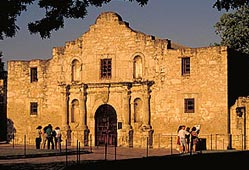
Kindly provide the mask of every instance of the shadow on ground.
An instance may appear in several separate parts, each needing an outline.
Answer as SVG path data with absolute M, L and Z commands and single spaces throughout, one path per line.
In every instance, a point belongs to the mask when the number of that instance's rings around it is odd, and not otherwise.
M 151 168 L 152 170 L 163 169 L 179 168 L 190 169 L 206 169 L 211 168 L 213 169 L 222 168 L 222 169 L 227 167 L 232 168 L 246 167 L 249 163 L 249 151 L 234 151 L 232 152 L 226 152 L 204 153 L 193 154 L 191 155 L 187 154 L 181 155 L 177 154 L 173 155 L 159 156 L 148 157 L 128 159 L 118 160 L 84 160 L 77 162 L 72 162 L 68 163 L 62 162 L 58 162 L 34 164 L 25 163 L 21 164 L 8 164 L 0 165 L 0 170 L 63 170 L 101 170 L 105 169 L 112 170 L 119 170 L 126 169 L 124 170 L 135 169 L 147 169 Z
M 77 164 L 65 167 L 64 170 L 75 169 L 73 170 L 78 170 L 82 169 L 87 170 L 95 170 L 106 169 L 110 170 L 119 169 L 125 169 L 127 170 L 135 168 L 133 167 L 146 168 L 146 169 L 150 168 L 153 170 L 159 169 L 159 167 L 165 169 L 174 168 L 179 169 L 177 168 L 192 169 L 205 169 L 210 168 L 215 169 L 219 167 L 224 168 L 228 166 L 230 168 L 234 167 L 238 168 L 244 165 L 248 165 L 249 161 L 249 152 L 245 151 L 238 152 L 214 153 L 197 154 L 191 155 L 176 155 L 160 156 L 140 158 L 124 160 L 104 161 L 103 159 L 102 161 L 90 162 L 82 164 Z

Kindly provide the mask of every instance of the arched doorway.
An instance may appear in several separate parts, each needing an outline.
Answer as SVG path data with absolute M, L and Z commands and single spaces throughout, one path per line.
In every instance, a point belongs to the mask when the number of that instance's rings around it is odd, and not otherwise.
M 104 144 L 111 145 L 115 145 L 117 140 L 117 117 L 115 109 L 111 106 L 107 104 L 102 104 L 97 110 L 95 116 L 95 145 L 97 146 L 106 145 Z

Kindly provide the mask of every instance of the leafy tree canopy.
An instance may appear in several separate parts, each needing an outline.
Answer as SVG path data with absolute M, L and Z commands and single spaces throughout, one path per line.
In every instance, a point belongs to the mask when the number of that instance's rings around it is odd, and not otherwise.
M 36 1 L 38 1 L 39 8 L 44 9 L 45 13 L 45 17 L 40 20 L 28 23 L 28 29 L 31 34 L 35 34 L 39 33 L 42 38 L 50 38 L 51 34 L 51 31 L 55 30 L 55 31 L 59 29 L 64 27 L 64 18 L 73 18 L 77 19 L 79 18 L 83 19 L 87 14 L 87 7 L 92 6 L 100 7 L 104 4 L 111 2 L 113 0 L 38 0 L 0 0 L 0 39 L 2 40 L 6 37 L 14 37 L 19 30 L 17 23 L 16 25 L 17 18 L 23 11 L 27 11 L 27 6 L 32 4 Z M 141 6 L 147 5 L 148 0 L 123 0 L 132 2 L 135 1 Z
M 215 27 L 216 33 L 217 34 L 221 37 L 221 45 L 224 45 L 244 53 L 249 54 L 249 10 L 248 6 L 244 6 L 236 10 L 232 13 L 227 13 L 223 14 L 220 18 L 220 21 L 216 23 L 214 27 Z
M 225 9 L 227 11 L 231 9 L 237 9 L 245 5 L 249 5 L 249 0 L 216 0 L 216 1 L 213 6 L 213 7 L 218 9 L 219 11 L 223 9 Z

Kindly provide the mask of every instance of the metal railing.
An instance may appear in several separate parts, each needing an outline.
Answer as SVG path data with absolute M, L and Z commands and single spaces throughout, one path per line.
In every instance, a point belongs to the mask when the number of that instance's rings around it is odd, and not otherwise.
M 249 142 L 248 138 L 243 135 L 237 135 L 217 134 L 200 134 L 199 137 L 201 143 L 202 141 L 202 145 L 205 145 L 205 150 L 225 150 L 229 149 L 242 150 L 247 150 L 249 147 Z M 175 134 L 154 134 L 153 137 L 152 148 L 162 148 L 174 150 L 178 148 L 177 141 L 177 135 Z M 67 139 L 67 146 L 74 146 L 76 147 L 79 142 L 84 146 L 88 146 L 89 148 L 93 148 L 92 134 L 89 134 L 87 142 L 87 145 L 82 134 L 82 131 L 75 131 L 71 136 L 70 140 L 69 140 L 64 137 L 63 138 L 63 143 L 62 143 L 64 146 Z M 25 135 L 25 137 L 21 138 L 13 137 L 10 143 L 15 144 L 24 144 L 24 142 L 29 145 L 34 145 L 35 143 L 35 139 L 31 138 L 31 135 Z M 136 142 L 132 142 L 135 144 L 131 147 L 137 148 L 135 147 L 140 147 L 144 148 L 151 147 L 152 146 L 148 146 L 148 141 L 149 139 L 143 136 L 138 143 L 142 144 L 144 146 L 138 145 L 140 146 L 136 146 Z M 116 146 L 119 146 L 118 142 Z M 228 147 L 231 145 L 231 148 Z

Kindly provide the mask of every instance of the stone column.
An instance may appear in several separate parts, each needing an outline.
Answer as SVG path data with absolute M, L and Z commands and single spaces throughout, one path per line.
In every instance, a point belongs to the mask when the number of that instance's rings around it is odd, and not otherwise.
M 145 87 L 147 87 L 146 92 L 148 92 L 144 94 L 144 104 L 143 108 L 144 106 L 143 110 L 144 114 L 143 117 L 143 122 L 146 126 L 150 127 L 151 121 L 151 117 L 150 104 L 151 94 L 150 96 L 151 90 L 150 88 L 153 83 L 154 82 L 147 82 L 147 86 Z
M 87 86 L 88 85 L 84 84 L 81 95 L 82 95 L 82 102 L 81 100 L 82 106 L 82 121 L 84 136 L 84 146 L 88 146 L 89 138 L 88 140 L 90 131 L 88 128 L 87 123 L 87 109 L 86 105 L 87 97 Z
M 145 94 L 144 97 L 144 101 L 143 114 L 144 112 L 143 119 L 143 123 L 146 125 L 150 125 L 150 94 Z
M 69 113 L 69 88 L 71 87 L 67 86 L 62 86 L 62 90 L 61 94 L 62 100 L 62 123 L 63 129 L 67 129 L 68 127 L 68 123 L 69 123 L 68 119 Z
M 122 129 L 122 133 L 121 135 L 124 140 L 124 142 L 123 140 L 125 146 L 132 146 L 133 144 L 133 133 L 130 132 L 132 132 L 131 125 L 131 110 L 130 106 L 131 94 L 131 85 L 133 84 L 128 84 L 127 87 L 127 94 L 125 95 L 123 101 L 124 99 L 124 118 L 123 122 L 124 124 Z
M 126 127 L 130 127 L 131 123 L 131 113 L 130 102 L 131 96 L 130 85 L 128 85 L 127 90 L 127 95 L 124 96 L 124 126 Z
M 85 120 L 85 102 L 84 89 L 84 85 L 82 88 L 81 86 L 80 93 L 81 91 L 80 96 L 80 118 L 79 122 L 80 120 L 79 124 L 80 122 L 80 127 L 84 127 L 82 128 L 84 129 L 86 123 Z
M 87 98 L 87 94 L 86 89 L 87 91 L 87 85 L 85 85 L 84 84 L 82 93 L 82 97 L 83 101 L 82 99 L 83 104 L 82 107 L 83 111 L 82 114 L 83 112 L 82 116 L 83 114 L 82 121 L 84 129 L 87 129 L 87 111 L 86 104 Z
M 134 124 L 134 101 L 132 101 L 130 107 L 131 112 L 130 113 L 131 117 L 130 115 L 130 124 L 133 128 Z
M 62 85 L 62 90 L 61 94 L 62 98 L 62 128 L 63 131 L 62 132 L 64 137 L 66 137 L 66 139 L 68 142 L 68 147 L 71 143 L 71 130 L 69 124 L 69 103 L 70 97 L 69 99 L 70 94 L 69 89 L 70 91 L 70 86 L 68 85 Z

